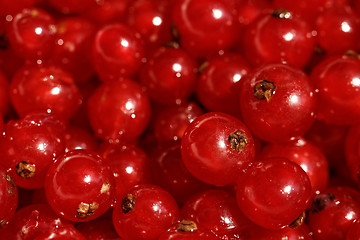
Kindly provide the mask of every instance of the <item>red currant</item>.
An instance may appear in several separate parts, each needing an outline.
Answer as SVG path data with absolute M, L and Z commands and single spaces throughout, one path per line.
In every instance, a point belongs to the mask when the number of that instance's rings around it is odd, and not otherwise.
M 309 178 L 302 168 L 294 162 L 283 158 L 269 158 L 256 163 L 243 174 L 240 177 L 237 183 L 236 194 L 237 202 L 239 207 L 246 216 L 255 223 L 265 228 L 274 229 L 279 229 L 288 226 L 295 227 L 303 222 L 304 218 L 304 212 L 310 202 L 312 194 L 311 189 L 311 184 Z
M 96 34 L 93 46 L 93 60 L 96 71 L 102 80 L 105 81 L 116 80 L 123 77 L 128 77 L 134 75 L 141 65 L 145 54 L 144 44 L 140 34 L 126 25 L 118 23 L 113 23 L 115 24 L 104 25 Z
M 114 176 L 115 182 L 115 194 L 116 198 L 120 200 L 136 185 L 140 184 L 149 183 L 151 178 L 150 165 L 150 161 L 147 155 L 140 148 L 135 146 L 131 144 L 108 144 L 101 149 L 101 154 L 105 161 L 110 165 Z
M 113 200 L 115 191 L 115 184 L 111 169 L 107 162 L 97 155 L 89 150 L 74 150 L 68 152 L 57 158 L 55 162 L 49 168 L 45 181 L 45 191 L 48 202 L 57 214 L 69 220 L 79 222 L 88 221 L 98 217 L 104 213 L 110 206 Z
M 18 204 L 18 193 L 16 185 L 11 176 L 7 173 L 7 169 L 4 166 L 0 165 L 0 204 L 2 207 L 0 210 L 0 228 L 6 224 L 8 223 L 8 222 L 13 216 L 15 214 L 16 208 Z
M 329 178 L 329 174 L 328 163 L 326 158 L 322 151 L 317 146 L 301 137 L 300 139 L 294 140 L 287 143 L 279 144 L 268 144 L 263 148 L 259 158 L 266 158 L 279 157 L 286 158 L 297 163 L 307 174 L 310 180 L 313 194 L 315 194 L 324 191 L 327 187 L 328 182 Z
M 201 57 L 208 57 L 216 54 L 221 50 L 228 50 L 235 44 L 238 38 L 239 27 L 234 10 L 234 4 L 230 1 L 204 0 L 180 0 L 175 3 L 172 14 L 180 39 L 180 43 L 183 48 L 194 56 Z
M 224 237 L 219 239 L 227 239 L 223 236 L 235 236 L 245 227 L 251 224 L 251 223 L 241 212 L 237 207 L 235 198 L 230 194 L 223 190 L 208 190 L 197 194 L 196 194 L 185 202 L 181 210 L 182 216 L 185 219 L 193 220 L 194 222 L 198 223 L 199 227 L 202 227 L 214 233 L 219 237 Z
M 179 209 L 173 197 L 166 191 L 161 188 L 154 185 L 141 184 L 136 186 L 126 195 L 116 203 L 113 215 L 113 223 L 117 232 L 121 238 L 128 239 L 145 239 L 149 240 L 156 239 L 164 232 L 178 221 L 179 215 Z
M 38 8 L 24 8 L 21 12 L 17 13 L 9 24 L 7 31 L 7 33 L 11 47 L 21 58 L 32 60 L 35 60 L 49 57 L 50 56 L 54 46 L 56 29 L 55 22 L 53 18 L 50 14 L 43 10 Z
M 120 139 L 135 139 L 144 131 L 148 123 L 150 116 L 150 104 L 147 94 L 143 92 L 141 85 L 131 80 L 126 79 L 119 81 L 107 82 L 100 86 L 95 91 L 90 97 L 88 101 L 88 117 L 91 124 L 92 128 L 97 136 L 104 140 L 116 141 Z
M 295 68 L 282 64 L 271 64 L 265 65 L 246 75 L 241 82 L 240 95 L 240 107 L 243 120 L 252 133 L 257 137 L 268 142 L 284 142 L 294 138 L 302 136 L 311 126 L 315 119 L 315 109 L 316 105 L 313 86 L 311 84 L 309 79 L 305 73 Z
M 317 94 L 318 102 L 317 106 L 318 118 L 332 124 L 343 125 L 357 124 L 360 120 L 360 96 L 358 93 L 360 90 L 360 60 L 358 59 L 356 54 L 349 52 L 347 55 L 330 57 L 319 63 L 313 70 L 311 74 L 311 78 L 317 90 Z
M 196 93 L 199 100 L 208 110 L 224 112 L 236 116 L 240 116 L 238 95 L 240 84 L 244 76 L 250 72 L 251 68 L 244 58 L 240 55 L 233 53 L 226 53 L 222 55 L 212 58 L 205 63 L 206 68 L 201 73 L 197 83 Z
M 184 164 L 191 174 L 202 181 L 212 185 L 223 186 L 235 182 L 240 174 L 253 162 L 255 151 L 254 142 L 250 133 L 246 126 L 238 119 L 224 113 L 216 112 L 212 112 L 201 115 L 188 125 L 181 142 L 181 152 Z
M 22 117 L 34 111 L 39 111 L 50 112 L 59 118 L 66 120 L 71 118 L 79 108 L 82 103 L 82 99 L 79 92 L 78 88 L 75 84 L 71 75 L 62 69 L 54 66 L 30 65 L 26 65 L 17 71 L 12 80 L 10 86 L 10 99 L 17 113 Z
M 277 9 L 272 12 L 260 16 L 250 24 L 247 27 L 247 29 L 244 34 L 243 46 L 246 57 L 251 63 L 253 66 L 257 66 L 268 63 L 286 63 L 295 67 L 301 68 L 305 66 L 310 59 L 315 49 L 315 40 L 312 33 L 312 30 L 308 23 L 290 12 L 283 9 Z
M 32 113 L 22 119 L 9 121 L 5 126 L 4 132 L 0 140 L 0 162 L 10 170 L 10 174 L 14 179 L 15 183 L 19 186 L 25 188 L 33 189 L 42 187 L 44 185 L 45 177 L 48 169 L 53 161 L 64 152 L 64 127 L 63 123 L 52 116 L 52 115 L 44 113 Z
M 189 54 L 180 48 L 159 47 L 148 60 L 139 73 L 139 78 L 142 85 L 146 87 L 149 97 L 156 102 L 161 104 L 170 105 L 179 104 L 185 101 L 192 93 L 195 87 L 195 82 L 197 77 L 196 72 L 196 62 Z

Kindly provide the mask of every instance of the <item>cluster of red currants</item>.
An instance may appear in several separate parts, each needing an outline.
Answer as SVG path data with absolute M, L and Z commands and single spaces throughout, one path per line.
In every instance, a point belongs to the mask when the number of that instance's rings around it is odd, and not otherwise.
M 360 1 L 353 0 L 30 0 L 0 0 L 0 173 L 0 240 L 193 240 L 284 240 L 360 240 L 360 54 Z

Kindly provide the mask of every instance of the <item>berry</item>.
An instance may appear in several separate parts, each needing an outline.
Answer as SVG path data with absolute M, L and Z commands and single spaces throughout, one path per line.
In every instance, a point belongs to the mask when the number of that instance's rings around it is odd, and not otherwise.
M 181 211 L 182 217 L 196 222 L 198 226 L 214 233 L 219 237 L 225 237 L 223 239 L 228 239 L 224 236 L 235 236 L 243 228 L 251 224 L 249 220 L 243 215 L 237 206 L 235 198 L 230 194 L 223 190 L 208 190 L 199 193 L 188 199 L 183 205 Z
M 38 8 L 24 8 L 21 12 L 17 13 L 9 24 L 7 31 L 7 35 L 12 48 L 17 54 L 20 58 L 31 60 L 35 60 L 47 58 L 49 57 L 52 51 L 54 46 L 55 36 L 56 31 L 55 22 L 53 18 L 50 14 L 43 10 Z
M 47 199 L 50 205 L 56 213 L 65 218 L 72 221 L 79 222 L 88 221 L 100 216 L 109 208 L 113 200 L 115 191 L 115 185 L 110 166 L 99 156 L 89 150 L 74 150 L 68 152 L 57 158 L 55 162 L 49 168 L 45 181 L 45 191 Z
M 359 72 L 360 60 L 351 51 L 347 55 L 330 57 L 321 62 L 315 67 L 311 73 L 311 79 L 317 89 L 316 93 L 318 101 L 317 105 L 318 119 L 322 120 L 328 123 L 340 125 L 353 125 L 359 123 L 360 111 L 360 103 L 358 91 L 360 90 L 360 70 Z
M 358 15 L 353 12 L 349 6 L 344 6 L 346 7 L 329 8 L 325 10 L 318 16 L 316 20 L 315 27 L 317 34 L 316 38 L 318 45 L 328 53 L 333 54 L 342 54 L 350 49 L 356 49 L 358 45 L 357 39 L 360 37 L 360 19 Z
M 300 166 L 292 161 L 282 158 L 275 157 L 259 161 L 253 164 L 245 173 L 241 175 L 237 183 L 236 192 L 236 198 L 239 207 L 248 218 L 258 225 L 270 229 L 279 229 L 290 226 L 295 227 L 302 224 L 305 216 L 304 212 L 309 205 L 311 198 L 311 184 L 308 176 Z
M 177 222 L 179 217 L 179 209 L 173 197 L 167 192 L 158 186 L 146 184 L 141 184 L 136 186 L 115 204 L 113 215 L 113 223 L 117 232 L 121 238 L 130 239 L 157 239 L 165 231 Z
M 33 113 L 28 115 L 24 118 L 19 120 L 13 120 L 6 123 L 3 134 L 0 139 L 0 162 L 9 169 L 9 173 L 17 185 L 24 188 L 33 189 L 40 188 L 44 185 L 45 177 L 48 169 L 55 159 L 63 153 L 65 148 L 64 141 L 64 126 L 63 122 L 46 113 Z
M 243 40 L 245 56 L 250 62 L 254 66 L 270 63 L 286 63 L 295 67 L 301 68 L 305 66 L 310 59 L 315 48 L 315 40 L 312 33 L 312 30 L 308 23 L 290 12 L 283 9 L 277 9 L 272 12 L 260 16 L 250 24 L 248 25 L 244 35 L 244 40 Z
M 354 221 L 359 218 L 360 210 L 360 206 L 358 201 L 347 189 L 341 188 L 332 188 L 327 190 L 315 197 L 307 219 L 310 230 L 313 232 L 315 239 L 345 239 L 347 232 Z
M 148 123 L 150 116 L 150 104 L 147 94 L 143 92 L 141 85 L 131 80 L 126 79 L 119 81 L 107 82 L 98 87 L 88 100 L 88 117 L 92 128 L 98 137 L 104 140 L 108 140 L 113 142 L 122 139 L 134 139 L 140 135 L 145 129 Z
M 194 221 L 184 220 L 183 220 L 175 226 L 171 228 L 167 231 L 162 234 L 159 238 L 159 240 L 205 240 L 209 239 L 210 240 L 214 240 L 219 239 L 214 234 L 208 231 L 199 229 Z
M 140 34 L 126 25 L 118 23 L 104 25 L 96 34 L 93 45 L 93 54 L 92 59 L 97 73 L 103 81 L 107 81 L 116 80 L 123 77 L 130 77 L 134 75 L 141 65 L 142 61 L 145 56 L 144 42 L 143 41 Z
M 315 109 L 316 105 L 314 89 L 307 75 L 302 71 L 287 65 L 279 64 L 269 64 L 261 67 L 246 75 L 241 82 L 240 95 L 240 108 L 243 120 L 253 135 L 263 140 L 270 142 L 284 142 L 302 136 L 311 126 L 315 119 Z
M 142 85 L 146 87 L 149 97 L 156 102 L 161 104 L 168 105 L 173 104 L 171 105 L 179 104 L 186 101 L 193 91 L 195 87 L 195 82 L 197 77 L 196 72 L 196 62 L 188 53 L 181 49 L 165 47 L 160 47 L 149 58 L 146 64 L 142 68 L 139 73 L 139 78 Z
M 250 72 L 251 68 L 245 59 L 240 55 L 233 53 L 227 53 L 210 59 L 204 63 L 206 68 L 201 73 L 197 83 L 196 93 L 199 100 L 208 110 L 224 112 L 236 116 L 240 116 L 238 95 L 240 84 L 244 76 Z
M 227 50 L 234 46 L 238 38 L 239 26 L 236 18 L 232 1 L 202 0 L 181 0 L 176 2 L 173 8 L 172 15 L 180 40 L 180 45 L 188 52 L 197 57 L 208 57 L 216 54 L 221 50 Z
M 286 158 L 296 163 L 301 166 L 303 170 L 307 173 L 311 183 L 313 195 L 320 192 L 324 191 L 327 187 L 329 176 L 328 162 L 322 151 L 315 145 L 309 141 L 302 138 L 294 140 L 287 143 L 277 144 L 269 144 L 264 147 L 258 157 L 263 159 L 268 158 L 277 157 L 282 158 Z
M 254 158 L 255 151 L 254 142 L 250 133 L 246 126 L 238 119 L 224 113 L 216 112 L 210 112 L 202 115 L 189 124 L 183 136 L 181 143 L 181 153 L 185 166 L 193 176 L 206 183 L 218 186 L 223 186 L 235 182 L 240 174 L 251 164 Z
M 102 147 L 101 154 L 105 161 L 107 161 L 111 168 L 115 181 L 115 197 L 120 200 L 136 185 L 140 184 L 149 183 L 151 178 L 150 167 L 150 161 L 148 157 L 145 152 L 141 149 L 131 144 L 120 144 L 108 144 Z
M 62 69 L 55 66 L 31 65 L 26 65 L 17 71 L 12 80 L 10 86 L 10 96 L 11 102 L 18 114 L 22 117 L 34 111 L 50 112 L 59 118 L 66 120 L 70 119 L 76 112 L 82 103 L 82 99 L 79 92 L 78 88 L 75 84 L 72 76 Z
M 18 192 L 15 183 L 12 178 L 7 172 L 6 170 L 7 170 L 4 166 L 0 165 L 0 203 L 2 207 L 0 210 L 0 228 L 6 224 L 8 223 L 8 222 L 13 216 L 15 214 L 16 208 L 18 204 Z

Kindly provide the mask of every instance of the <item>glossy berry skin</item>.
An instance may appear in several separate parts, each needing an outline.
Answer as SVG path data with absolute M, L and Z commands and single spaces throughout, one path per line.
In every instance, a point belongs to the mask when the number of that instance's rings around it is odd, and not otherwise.
M 45 194 L 50 205 L 57 214 L 69 220 L 79 222 L 88 221 L 98 217 L 104 213 L 110 206 L 113 200 L 115 191 L 115 184 L 110 167 L 105 160 L 93 152 L 86 150 L 73 150 L 62 155 L 51 165 L 48 171 L 45 182 Z
M 98 24 L 100 26 L 104 24 L 122 21 L 126 21 L 125 20 L 126 13 L 130 3 L 130 0 L 103 0 L 105 1 L 96 2 L 97 4 L 86 11 L 84 14 L 87 18 L 93 20 L 93 22 Z
M 137 1 L 132 1 L 128 9 L 128 13 L 126 21 L 129 26 L 136 29 L 142 36 L 146 43 L 149 48 L 161 45 L 171 40 L 170 23 L 170 1 L 164 0 L 135 0 Z
M 0 234 L 3 239 L 17 239 L 30 240 L 35 239 L 40 235 L 47 232 L 56 231 L 56 229 L 66 228 L 73 227 L 68 221 L 63 219 L 53 212 L 50 206 L 46 204 L 33 204 L 22 208 L 17 211 L 13 219 L 9 223 L 3 230 Z
M 31 60 L 43 59 L 49 57 L 51 53 L 54 46 L 55 36 L 56 31 L 55 22 L 51 15 L 45 11 L 41 9 L 37 8 L 25 8 L 20 12 L 15 15 L 13 19 L 10 23 L 8 27 L 7 32 L 8 38 L 12 48 L 17 54 L 20 58 Z
M 49 3 L 57 10 L 64 14 L 80 14 L 84 12 L 91 7 L 95 6 L 96 5 L 96 1 L 94 0 L 65 0 L 63 1 L 49 0 Z
M 74 115 L 82 103 L 82 99 L 78 89 L 71 75 L 62 69 L 54 66 L 46 66 L 26 65 L 17 71 L 12 80 L 10 86 L 10 96 L 11 102 L 18 114 L 22 117 L 34 111 L 50 112 L 60 119 L 68 120 Z
M 11 0 L 1 0 L 0 3 L 1 6 L 3 6 L 0 11 L 0 13 L 1 17 L 5 17 L 8 15 L 14 15 L 23 9 L 31 7 L 36 4 L 40 0 L 21 0 L 14 2 Z
M 111 167 L 115 181 L 116 186 L 115 193 L 115 197 L 120 201 L 135 185 L 139 184 L 150 183 L 151 179 L 150 164 L 151 163 L 147 155 L 143 150 L 136 146 L 131 144 L 120 143 L 118 144 L 108 144 L 102 147 L 101 155 L 108 163 Z
M 207 109 L 211 111 L 217 111 L 226 113 L 237 116 L 240 116 L 238 94 L 240 85 L 239 84 L 243 77 L 250 72 L 251 68 L 247 61 L 239 54 L 231 53 L 226 53 L 224 54 L 210 59 L 206 65 L 205 70 L 201 72 L 197 82 L 196 94 L 200 101 L 205 107 Z
M 239 0 L 236 7 L 238 19 L 239 23 L 240 22 L 241 26 L 246 26 L 252 22 L 259 16 L 267 12 L 271 12 L 272 6 L 269 1 L 265 0 Z
M 179 35 L 180 43 L 183 48 L 194 56 L 199 57 L 208 57 L 216 54 L 221 50 L 226 50 L 232 47 L 236 42 L 238 38 L 239 26 L 233 11 L 234 5 L 229 1 L 203 0 L 199 1 L 193 0 L 182 0 L 176 2 L 172 12 L 173 14 L 173 19 Z
M 278 144 L 269 144 L 264 147 L 261 152 L 259 158 L 265 159 L 266 158 L 278 157 L 285 158 L 294 162 L 301 166 L 303 170 L 307 173 L 311 183 L 313 196 L 314 194 L 324 191 L 327 187 L 329 179 L 329 174 L 328 163 L 326 158 L 321 149 L 314 144 L 304 138 L 300 138 L 286 143 Z
M 357 126 L 353 126 L 349 128 L 346 134 L 345 143 L 345 152 L 346 162 L 351 175 L 351 177 L 355 182 L 360 183 L 360 128 L 357 124 Z
M 79 232 L 73 225 L 70 224 L 68 225 L 54 228 L 42 233 L 37 236 L 34 240 L 87 240 L 84 235 Z
M 356 220 L 356 221 L 352 223 L 348 230 L 348 231 L 346 235 L 346 240 L 356 240 L 360 239 L 360 220 Z
M 121 199 L 115 204 L 113 215 L 113 223 L 116 230 L 120 237 L 126 239 L 150 239 L 148 240 L 157 239 L 164 232 L 178 221 L 179 215 L 179 209 L 174 199 L 168 192 L 157 186 L 148 184 L 141 184 L 134 187 L 122 200 Z
M 323 121 L 315 121 L 310 130 L 303 136 L 309 140 L 317 146 L 325 155 L 328 161 L 330 167 L 333 168 L 338 165 L 337 163 L 341 161 L 340 165 L 344 165 L 343 163 L 344 153 L 344 139 L 347 132 L 347 126 L 343 126 L 331 124 L 329 124 Z
M 184 220 L 172 227 L 162 234 L 160 236 L 157 240 L 214 240 L 219 239 L 216 235 L 209 231 L 205 229 L 198 228 L 195 222 L 186 220 Z M 185 227 L 189 226 L 190 230 Z M 185 228 L 181 224 L 184 224 Z M 193 225 L 191 224 L 195 224 L 195 228 Z
M 244 215 L 258 225 L 270 229 L 280 229 L 288 226 L 302 214 L 308 206 L 311 200 L 312 195 L 311 188 L 311 184 L 308 176 L 300 166 L 292 161 L 282 158 L 270 158 L 254 163 L 252 167 L 247 170 L 238 180 L 236 190 L 236 197 L 238 205 Z
M 67 71 L 72 75 L 76 83 L 83 83 L 89 81 L 91 77 L 95 74 L 91 61 L 91 47 L 95 33 L 95 25 L 84 17 L 63 17 L 57 24 L 57 30 L 54 49 L 50 59 L 54 65 L 58 66 Z
M 255 151 L 254 142 L 250 133 L 246 126 L 238 119 L 224 113 L 216 112 L 211 112 L 202 115 L 190 123 L 183 136 L 181 143 L 181 153 L 185 166 L 193 176 L 206 183 L 218 186 L 223 186 L 235 182 L 240 174 L 251 164 L 254 158 Z
M 153 114 L 153 130 L 156 140 L 160 143 L 170 142 L 175 141 L 181 140 L 187 126 L 195 119 L 204 113 L 200 106 L 194 102 L 189 102 L 184 104 L 180 105 L 165 107 L 161 107 L 157 112 Z
M 8 112 L 10 108 L 10 102 L 9 89 L 9 85 L 10 85 L 7 78 L 6 77 L 3 72 L 0 72 L 0 112 L 2 116 L 5 116 Z
M 124 79 L 125 80 L 108 82 L 98 87 L 88 100 L 88 115 L 91 126 L 95 133 L 99 138 L 113 142 L 122 139 L 127 139 L 129 140 L 137 138 L 145 129 L 149 120 L 150 114 L 150 103 L 147 94 L 143 92 L 141 85 L 132 80 Z
M 287 65 L 279 64 L 269 64 L 255 70 L 249 74 L 241 81 L 242 85 L 240 89 L 240 108 L 243 120 L 254 136 L 269 142 L 284 142 L 296 137 L 302 136 L 311 126 L 315 119 L 315 109 L 316 103 L 314 95 L 314 90 L 307 75 L 302 71 Z
M 277 240 L 281 239 L 302 240 L 312 240 L 311 233 L 307 226 L 304 224 L 299 227 L 292 229 L 288 227 L 281 229 L 272 230 L 264 228 L 255 225 L 247 228 L 243 231 L 241 232 L 239 240 Z
M 7 122 L 0 140 L 0 162 L 9 169 L 11 177 L 12 177 L 17 185 L 23 188 L 32 189 L 41 188 L 44 184 L 46 174 L 49 167 L 54 160 L 64 152 L 64 126 L 63 122 L 46 113 L 33 113 L 28 115 L 24 118 L 19 120 L 14 120 Z
M 194 177 L 190 173 L 185 167 L 181 156 L 180 143 L 175 143 L 168 146 L 165 144 L 161 146 L 159 150 L 154 153 L 152 157 L 152 178 L 154 183 L 162 187 L 170 193 L 174 197 L 177 202 L 182 203 L 192 195 L 197 193 L 202 190 L 209 188 L 210 186 L 205 184 Z
M 110 239 L 118 237 L 118 235 L 115 230 L 111 219 L 102 218 L 98 218 L 91 221 L 76 224 L 76 229 L 80 231 L 86 238 L 88 240 L 95 240 Z
M 197 64 L 195 60 L 186 52 L 180 48 L 160 47 L 153 54 L 143 66 L 139 74 L 139 78 L 142 85 L 146 88 L 150 98 L 158 103 L 166 105 L 173 105 L 182 103 L 190 96 L 194 89 L 197 76 L 196 71 Z
M 331 54 L 341 54 L 345 53 L 348 49 L 356 49 L 358 45 L 358 40 L 360 36 L 360 19 L 358 15 L 353 11 L 351 7 L 345 6 L 346 7 L 330 8 L 323 11 L 317 18 L 315 24 L 315 29 L 317 32 L 316 40 L 318 45 L 328 53 Z
M 245 56 L 253 66 L 257 66 L 270 63 L 286 63 L 295 67 L 301 68 L 305 66 L 310 59 L 315 48 L 315 41 L 311 32 L 312 30 L 306 21 L 283 9 L 275 10 L 271 13 L 263 14 L 246 27 L 247 29 L 244 34 L 244 39 L 243 41 Z
M 348 0 L 301 0 L 294 2 L 295 1 L 279 0 L 274 0 L 273 2 L 273 6 L 277 8 L 284 8 L 289 10 L 300 16 L 308 21 L 312 24 L 316 21 L 316 19 L 325 9 L 336 8 L 342 7 L 347 5 L 351 2 Z
M 359 71 L 360 64 L 360 60 L 355 57 L 343 55 L 345 56 L 336 56 L 330 57 L 319 63 L 313 70 L 311 74 L 311 79 L 314 83 L 317 90 L 318 88 L 317 95 L 318 101 L 317 106 L 318 118 L 328 123 L 340 125 L 347 125 L 359 123 L 360 111 L 360 98 L 359 94 L 360 88 L 360 69 Z
M 12 218 L 15 213 L 18 203 L 18 191 L 16 186 L 13 180 L 9 174 L 7 173 L 7 169 L 2 165 L 0 165 L 0 204 L 2 207 L 0 210 L 0 228 L 6 224 L 7 224 L 10 219 Z
M 238 209 L 235 198 L 227 192 L 223 190 L 214 190 L 216 189 L 200 192 L 187 200 L 183 205 L 181 209 L 181 215 L 183 219 L 193 220 L 198 226 L 214 233 L 219 237 L 224 236 L 233 236 L 238 233 L 246 226 L 252 224 Z M 226 239 L 225 237 L 220 239 Z
M 77 149 L 87 149 L 93 151 L 97 151 L 99 143 L 98 140 L 88 129 L 76 126 L 70 125 L 68 125 L 65 130 L 64 134 L 65 148 L 65 152 L 66 152 Z
M 129 77 L 135 74 L 141 65 L 142 64 L 142 60 L 145 56 L 144 44 L 139 33 L 125 25 L 118 23 L 104 25 L 96 34 L 93 45 L 93 54 L 92 59 L 97 73 L 103 81 L 107 81 L 116 80 L 123 77 Z
M 310 230 L 314 233 L 314 239 L 323 240 L 336 240 L 345 239 L 347 232 L 354 221 L 359 218 L 360 210 L 360 206 L 358 200 L 349 192 L 345 189 L 339 188 L 331 188 L 315 197 L 307 219 Z

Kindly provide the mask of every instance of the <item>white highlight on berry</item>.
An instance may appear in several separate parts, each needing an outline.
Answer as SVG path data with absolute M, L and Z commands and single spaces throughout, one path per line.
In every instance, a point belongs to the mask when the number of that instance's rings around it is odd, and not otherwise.
M 180 72 L 182 70 L 182 66 L 180 64 L 176 63 L 175 62 L 172 66 L 172 69 L 176 72 Z
M 43 31 L 42 28 L 38 27 L 36 28 L 35 29 L 35 33 L 38 35 L 40 35 L 42 32 Z
M 287 33 L 283 35 L 284 40 L 289 41 L 290 41 L 294 38 L 294 34 L 290 32 Z
M 127 101 L 129 102 L 126 102 L 125 106 L 126 110 L 130 111 L 134 109 L 134 105 L 131 101 Z
M 233 78 L 233 82 L 236 83 L 237 82 L 241 79 L 241 75 L 239 74 L 234 74 Z
M 354 78 L 353 78 L 351 82 L 352 86 L 356 87 L 360 87 L 360 78 L 356 77 Z
M 51 94 L 54 95 L 58 95 L 60 92 L 60 88 L 59 87 L 55 87 L 51 90 Z
M 345 218 L 348 220 L 353 220 L 355 216 L 355 212 L 354 211 L 350 211 L 346 214 Z
M 157 16 L 158 17 L 154 17 L 152 21 L 152 23 L 156 26 L 160 26 L 162 23 L 162 19 L 161 18 Z
M 212 12 L 215 19 L 220 19 L 221 18 L 223 14 L 221 10 L 217 9 L 212 9 Z
M 84 178 L 84 182 L 89 183 L 91 182 L 91 176 L 90 175 L 86 175 Z
M 285 193 L 290 194 L 292 189 L 293 188 L 289 185 L 288 185 L 284 187 L 282 192 Z
M 299 97 L 296 95 L 290 95 L 290 102 L 293 104 L 297 104 L 299 101 Z
M 129 46 L 129 42 L 127 40 L 123 39 L 122 39 L 120 43 L 123 47 L 128 47 Z
M 347 32 L 346 33 L 351 31 L 351 28 L 348 23 L 344 21 L 344 22 L 341 23 L 341 29 L 343 32 Z
M 125 171 L 129 174 L 130 174 L 134 171 L 133 167 L 129 166 L 125 168 Z

